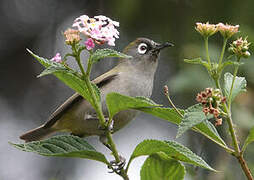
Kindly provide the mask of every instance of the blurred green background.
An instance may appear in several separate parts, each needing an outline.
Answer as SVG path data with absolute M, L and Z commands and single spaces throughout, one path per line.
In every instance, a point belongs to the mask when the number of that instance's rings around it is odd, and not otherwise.
M 240 33 L 234 36 L 231 41 L 240 36 L 248 36 L 249 42 L 254 42 L 254 0 L 241 1 L 237 0 L 215 0 L 211 1 L 199 0 L 158 0 L 154 1 L 140 0 L 77 0 L 73 1 L 67 0 L 43 0 L 39 1 L 25 0 L 0 0 L 0 20 L 1 24 L 0 33 L 0 125 L 0 179 L 6 180 L 55 179 L 63 180 L 74 179 L 119 179 L 119 177 L 107 174 L 106 167 L 92 164 L 93 170 L 86 170 L 91 162 L 87 161 L 39 157 L 35 155 L 19 152 L 8 145 L 8 141 L 17 142 L 20 134 L 27 130 L 37 126 L 46 120 L 52 111 L 68 97 L 73 92 L 51 76 L 46 78 L 36 79 L 36 77 L 43 68 L 35 62 L 24 49 L 28 47 L 41 56 L 51 57 L 57 52 L 65 53 L 69 50 L 64 46 L 64 40 L 61 33 L 70 26 L 75 18 L 83 14 L 91 16 L 102 14 L 120 22 L 120 39 L 116 41 L 115 49 L 120 50 L 131 41 L 138 37 L 148 37 L 158 42 L 169 41 L 175 44 L 174 48 L 162 52 L 155 80 L 154 91 L 152 97 L 154 101 L 168 105 L 166 99 L 163 95 L 162 88 L 166 83 L 169 87 L 172 99 L 179 108 L 186 108 L 195 103 L 195 95 L 205 87 L 214 86 L 203 67 L 183 63 L 184 58 L 204 57 L 204 50 L 202 38 L 194 29 L 196 22 L 227 23 L 240 26 Z M 244 180 L 245 178 L 236 160 L 227 154 L 219 147 L 200 135 L 193 132 L 187 132 L 182 138 L 176 139 L 203 157 L 212 167 L 222 172 L 215 173 L 188 165 L 186 179 L 201 180 Z M 177 127 L 169 123 L 143 114 L 128 127 L 114 136 L 120 150 L 126 157 L 130 155 L 136 144 L 143 139 L 153 138 L 168 139 L 174 139 Z M 254 59 L 252 55 L 240 69 L 239 76 L 245 76 L 248 83 L 248 92 L 240 95 L 236 100 L 233 110 L 233 117 L 240 142 L 246 138 L 248 131 L 254 124 L 254 107 L 253 103 L 254 95 Z M 212 60 L 217 61 L 222 45 L 222 38 L 218 33 L 210 39 L 209 45 Z M 93 77 L 103 73 L 115 64 L 115 60 L 101 62 L 93 69 Z M 245 157 L 254 174 L 254 143 L 248 147 Z M 230 139 L 226 123 L 217 128 L 224 140 L 230 143 Z M 139 179 L 138 174 L 142 161 L 138 161 L 130 173 L 133 180 Z M 89 139 L 90 143 L 97 145 L 97 139 Z M 254 52 L 252 45 L 250 52 Z M 227 71 L 233 71 L 229 67 Z M 100 149 L 104 148 L 98 145 Z

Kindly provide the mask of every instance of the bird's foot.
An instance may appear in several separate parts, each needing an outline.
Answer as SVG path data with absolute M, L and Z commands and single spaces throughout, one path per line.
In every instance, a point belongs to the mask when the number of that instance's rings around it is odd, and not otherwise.
M 112 134 L 113 132 L 114 124 L 114 120 L 112 119 L 109 125 L 109 118 L 107 117 L 105 117 L 106 123 L 106 127 L 102 127 L 100 124 L 98 128 L 101 130 L 107 131 L 105 130 L 107 130 L 111 132 Z
M 120 172 L 124 167 L 126 163 L 126 159 L 120 155 L 119 154 L 120 162 L 116 162 L 115 160 L 111 161 L 110 160 L 110 165 L 107 167 L 113 171 L 109 171 L 109 173 L 113 173 L 115 172 L 119 174 Z

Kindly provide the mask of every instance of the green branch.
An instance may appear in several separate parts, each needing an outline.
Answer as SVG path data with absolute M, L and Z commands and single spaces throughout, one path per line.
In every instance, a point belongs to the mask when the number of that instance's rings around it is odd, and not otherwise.
M 205 43 L 205 47 L 207 59 L 209 67 L 209 72 L 211 67 L 211 62 L 209 54 L 208 45 L 208 37 L 205 37 L 204 39 Z

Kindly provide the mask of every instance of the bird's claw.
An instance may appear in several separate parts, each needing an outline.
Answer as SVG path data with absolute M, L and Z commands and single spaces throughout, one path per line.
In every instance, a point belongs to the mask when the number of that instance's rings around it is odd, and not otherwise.
M 99 127 L 97 127 L 101 130 L 105 130 L 103 131 L 108 130 L 112 133 L 113 133 L 114 123 L 114 122 L 113 118 L 109 125 L 106 125 L 106 127 L 103 127 L 99 125 Z M 106 124 L 110 123 L 109 122 L 109 118 L 107 117 L 104 119 L 106 120 Z
M 120 161 L 121 162 L 117 162 L 114 160 L 115 161 L 110 161 L 110 165 L 107 167 L 113 171 L 109 171 L 109 173 L 115 173 L 113 172 L 120 173 L 121 169 L 123 169 L 126 163 L 126 159 L 123 157 L 119 155 Z

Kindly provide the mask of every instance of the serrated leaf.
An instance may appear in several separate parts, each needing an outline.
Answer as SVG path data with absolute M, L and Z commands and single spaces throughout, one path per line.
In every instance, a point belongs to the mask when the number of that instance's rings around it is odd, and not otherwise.
M 55 66 L 49 66 L 49 67 L 45 69 L 42 73 L 37 76 L 38 77 L 40 77 L 51 74 L 58 72 L 67 72 L 68 71 L 65 67 Z
M 148 98 L 134 97 L 127 96 L 117 93 L 114 92 L 112 93 L 107 94 L 106 99 L 106 103 L 108 108 L 109 114 L 109 116 L 111 119 L 114 115 L 123 110 L 132 109 L 137 109 L 145 107 L 149 107 L 160 106 L 152 101 L 147 99 Z
M 40 155 L 46 156 L 61 157 L 65 157 L 82 158 L 94 160 L 101 162 L 102 162 L 108 165 L 109 164 L 107 160 L 103 154 L 97 151 L 89 144 L 83 139 L 76 136 L 68 135 L 65 135 L 61 136 L 55 136 L 45 140 L 40 141 L 36 141 L 22 144 L 19 144 L 9 143 L 18 149 L 23 151 L 36 153 Z
M 199 64 L 205 66 L 207 69 L 209 67 L 208 63 L 205 61 L 204 61 L 200 58 L 196 58 L 192 59 L 184 59 L 184 62 L 192 64 Z
M 54 75 L 68 86 L 77 92 L 87 100 L 91 103 L 93 103 L 93 102 L 89 94 L 90 94 L 86 85 L 84 81 L 73 71 L 59 71 L 53 73 Z M 52 61 L 34 54 L 34 53 L 27 49 L 28 52 L 38 61 L 46 68 L 48 68 L 52 66 L 54 67 L 57 66 L 61 66 Z
M 141 180 L 183 180 L 185 175 L 185 169 L 183 165 L 179 162 L 175 160 L 170 158 L 162 152 L 159 152 L 148 157 L 144 163 L 142 167 L 140 172 Z
M 244 152 L 249 144 L 253 142 L 254 142 L 254 128 L 253 126 L 250 130 L 248 135 L 244 143 L 242 150 Z
M 95 63 L 99 61 L 100 59 L 110 57 L 126 58 L 132 58 L 132 57 L 127 55 L 120 52 L 118 52 L 112 49 L 97 49 L 93 54 L 91 58 L 93 63 Z
M 152 115 L 168 121 L 175 124 L 179 125 L 181 123 L 182 119 L 182 117 L 172 108 L 156 107 L 152 107 L 154 108 L 139 108 L 138 110 Z M 193 130 L 202 134 L 211 140 L 223 147 L 227 147 L 226 143 L 223 140 L 218 133 L 216 129 L 213 124 L 208 121 L 204 121 L 191 128 Z M 180 111 L 183 116 L 184 114 L 184 110 L 178 109 L 178 111 Z
M 236 76 L 234 83 L 234 85 L 232 91 L 231 101 L 235 100 L 234 99 L 239 93 L 247 91 L 246 90 L 247 82 L 245 78 L 246 77 L 238 77 Z M 233 76 L 234 77 L 231 73 L 228 72 L 224 74 L 224 84 L 225 82 L 224 88 L 227 99 L 231 98 L 229 97 L 232 84 L 233 80 Z
M 212 168 L 200 157 L 195 154 L 190 150 L 186 147 L 174 141 L 168 141 L 150 140 L 144 140 L 144 141 L 137 145 L 131 156 L 129 163 L 130 164 L 133 159 L 139 157 L 139 156 L 150 155 L 155 154 L 153 153 L 163 152 L 169 157 L 186 163 L 201 167 L 212 171 L 217 171 Z
M 181 122 L 182 118 L 174 109 L 171 108 L 157 107 L 161 105 L 156 104 L 152 101 L 147 98 L 143 98 L 137 97 L 135 98 L 126 96 L 116 93 L 109 93 L 107 97 L 106 98 L 108 108 L 110 106 L 112 107 L 107 109 L 109 109 L 110 117 L 112 117 L 117 113 L 123 110 L 130 109 L 135 109 L 152 115 L 168 121 L 173 123 L 178 124 Z M 194 131 L 197 131 L 218 144 L 223 147 L 227 147 L 226 143 L 223 140 L 218 133 L 215 127 L 209 122 L 204 121 L 198 124 L 194 127 L 193 128 Z M 179 109 L 179 111 L 183 114 L 185 114 L 183 110 Z M 144 101 L 139 102 L 141 101 L 140 100 L 146 100 Z
M 212 117 L 210 116 L 206 116 L 202 110 L 203 108 L 201 104 L 197 104 L 190 107 L 185 111 L 184 116 L 179 126 L 177 134 L 177 138 L 181 136 L 184 132 L 196 125 L 201 123 L 202 122 Z

